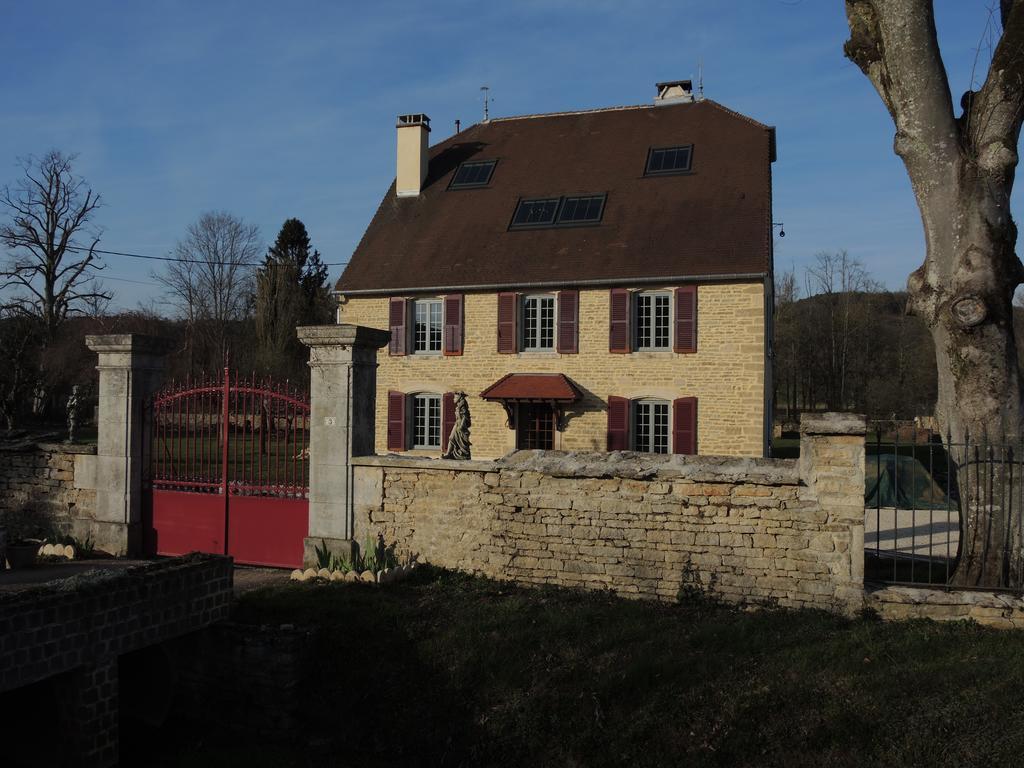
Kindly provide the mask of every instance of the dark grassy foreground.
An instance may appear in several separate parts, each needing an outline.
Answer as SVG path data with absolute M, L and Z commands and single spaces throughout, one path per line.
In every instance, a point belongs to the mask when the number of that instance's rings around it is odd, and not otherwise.
M 259 736 L 231 738 L 211 727 L 164 734 L 148 765 L 386 766 L 417 765 L 700 766 L 1020 765 L 1024 755 L 1024 634 L 926 622 L 888 624 L 869 619 L 847 621 L 816 612 L 743 612 L 698 601 L 673 605 L 626 601 L 608 595 L 552 589 L 527 589 L 425 568 L 409 581 L 381 589 L 342 584 L 293 585 L 243 596 L 236 618 L 249 622 L 317 625 L 319 668 L 309 683 L 306 727 L 295 745 L 261 744 Z

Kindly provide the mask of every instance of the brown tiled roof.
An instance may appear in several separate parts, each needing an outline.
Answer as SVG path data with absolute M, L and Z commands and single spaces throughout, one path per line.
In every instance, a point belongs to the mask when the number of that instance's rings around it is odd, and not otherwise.
M 574 402 L 580 398 L 580 393 L 568 378 L 562 374 L 545 374 L 518 373 L 508 374 L 487 388 L 480 396 L 483 400 L 512 401 L 547 401 Z
M 634 107 L 501 119 L 475 125 L 431 148 L 428 176 L 420 196 L 397 198 L 392 184 L 336 286 L 340 292 L 409 292 L 460 287 L 608 284 L 646 278 L 706 278 L 767 274 L 771 264 L 771 163 L 774 151 L 774 130 L 708 100 L 686 104 Z M 508 231 L 518 199 L 593 193 L 608 193 L 603 219 L 599 225 Z M 649 147 L 694 144 L 691 174 L 644 177 Z M 466 159 L 498 159 L 489 187 L 449 191 L 454 170 Z

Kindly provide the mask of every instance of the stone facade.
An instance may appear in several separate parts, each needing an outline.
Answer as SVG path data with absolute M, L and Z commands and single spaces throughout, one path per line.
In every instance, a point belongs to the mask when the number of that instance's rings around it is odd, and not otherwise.
M 831 414 L 804 419 L 801 461 L 643 455 L 518 452 L 496 462 L 454 462 L 403 457 L 354 458 L 356 534 L 362 540 L 379 532 L 401 549 L 434 564 L 503 579 L 613 590 L 625 596 L 672 599 L 692 587 L 734 603 L 824 608 L 846 614 L 858 612 L 863 603 L 863 534 L 864 418 Z
M 501 404 L 482 401 L 477 395 L 508 372 L 563 373 L 580 387 L 584 398 L 568 415 L 565 431 L 556 434 L 555 449 L 571 451 L 605 451 L 607 425 L 606 402 L 609 395 L 631 398 L 649 397 L 667 400 L 693 396 L 698 397 L 698 453 L 705 455 L 762 456 L 765 451 L 765 290 L 762 282 L 722 282 L 698 286 L 698 351 L 694 354 L 659 352 L 609 353 L 609 289 L 579 290 L 579 353 L 531 352 L 497 353 L 497 293 L 466 293 L 464 307 L 464 350 L 461 356 L 422 355 L 389 356 L 385 349 L 378 355 L 376 452 L 386 454 L 387 391 L 392 390 L 408 393 L 465 391 L 469 395 L 474 458 L 497 458 L 515 449 L 515 433 L 506 426 L 506 416 Z M 339 306 L 338 321 L 388 329 L 388 297 L 350 297 Z
M 68 528 L 77 536 L 82 529 L 86 530 L 95 510 L 95 446 L 52 443 L 21 443 L 0 448 L 0 514 L 28 503 L 37 505 L 50 512 L 59 526 Z

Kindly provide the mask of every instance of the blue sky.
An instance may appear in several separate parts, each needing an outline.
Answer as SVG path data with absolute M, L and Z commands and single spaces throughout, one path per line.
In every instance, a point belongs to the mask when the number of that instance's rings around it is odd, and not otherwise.
M 105 199 L 96 219 L 105 232 L 101 248 L 159 255 L 167 253 L 203 210 L 225 210 L 259 226 L 266 242 L 272 241 L 284 218 L 300 217 L 327 262 L 347 261 L 394 174 L 395 115 L 425 111 L 432 119 L 434 142 L 451 134 L 456 117 L 467 126 L 481 118 L 480 84 L 492 87 L 494 117 L 648 102 L 658 80 L 695 77 L 702 58 L 706 96 L 778 128 L 778 161 L 774 168 L 775 220 L 785 222 L 786 236 L 776 247 L 776 268 L 801 267 L 822 250 L 846 249 L 889 287 L 900 288 L 924 255 L 920 221 L 903 167 L 892 151 L 893 124 L 868 82 L 841 54 L 847 32 L 842 0 L 678 0 L 674 2 L 607 2 L 596 0 L 493 2 L 142 2 L 1 2 L 0 47 L 8 64 L 0 70 L 0 184 L 17 179 L 17 157 L 56 148 L 78 154 L 77 169 Z M 988 16 L 989 0 L 936 0 L 939 36 L 956 99 L 968 86 Z M 106 273 L 118 307 L 149 305 L 160 294 L 150 277 L 152 263 L 110 256 Z

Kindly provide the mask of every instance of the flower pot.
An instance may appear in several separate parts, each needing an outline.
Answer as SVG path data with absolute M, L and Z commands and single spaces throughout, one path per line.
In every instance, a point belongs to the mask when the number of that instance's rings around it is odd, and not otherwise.
M 28 568 L 35 565 L 38 553 L 39 546 L 35 544 L 20 545 L 8 544 L 6 548 L 6 559 L 11 569 Z

